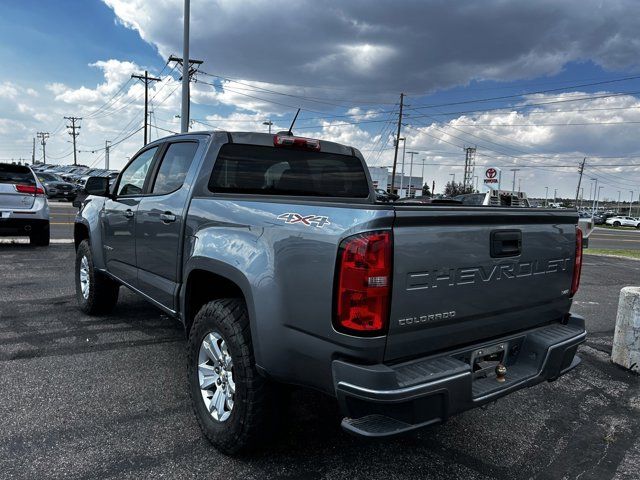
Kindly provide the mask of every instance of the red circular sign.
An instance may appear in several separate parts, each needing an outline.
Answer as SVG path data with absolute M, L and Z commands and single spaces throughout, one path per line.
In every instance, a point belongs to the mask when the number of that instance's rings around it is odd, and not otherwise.
M 497 170 L 494 168 L 488 168 L 486 171 L 486 177 L 491 179 L 496 177 L 497 174 Z

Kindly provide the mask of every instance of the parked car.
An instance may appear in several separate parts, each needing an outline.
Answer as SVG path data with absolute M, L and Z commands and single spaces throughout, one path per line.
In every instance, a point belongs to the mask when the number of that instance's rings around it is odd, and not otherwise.
M 51 199 L 61 198 L 69 201 L 73 201 L 77 194 L 77 189 L 75 184 L 63 180 L 59 175 L 51 173 L 37 172 L 36 175 L 44 187 L 48 198 Z
M 625 226 L 631 227 L 640 228 L 640 219 L 638 218 L 627 216 L 614 216 L 606 219 L 606 224 L 611 225 L 616 227 Z
M 385 202 L 385 203 L 397 200 L 399 199 L 399 196 L 395 194 L 382 189 L 375 189 L 376 196 L 376 200 L 381 202 Z
M 122 170 L 112 191 L 105 177 L 90 177 L 85 185 L 88 195 L 74 223 L 76 298 L 83 313 L 102 316 L 116 305 L 121 286 L 128 287 L 183 324 L 187 334 L 188 386 L 195 415 L 205 436 L 222 452 L 234 453 L 259 442 L 276 414 L 285 414 L 280 383 L 307 386 L 334 396 L 343 415 L 342 428 L 365 437 L 396 435 L 447 420 L 449 416 L 496 400 L 512 392 L 561 376 L 579 364 L 576 349 L 586 338 L 584 319 L 569 312 L 578 287 L 582 261 L 582 237 L 575 210 L 547 210 L 465 205 L 452 199 L 450 204 L 379 204 L 364 159 L 357 149 L 331 142 L 282 134 L 203 132 L 166 137 L 146 145 Z
M 39 246 L 49 246 L 50 230 L 50 220 L 49 207 L 44 187 L 31 169 L 26 166 L 0 163 L 0 236 L 28 236 L 32 245 Z

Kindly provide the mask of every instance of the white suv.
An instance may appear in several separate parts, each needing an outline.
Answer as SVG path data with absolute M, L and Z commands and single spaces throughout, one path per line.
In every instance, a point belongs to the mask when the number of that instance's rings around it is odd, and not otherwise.
M 638 228 L 640 228 L 640 219 L 628 216 L 614 216 L 616 217 L 611 217 L 606 220 L 606 224 L 616 226 L 616 227 L 623 226 L 628 226 Z
M 50 212 L 44 187 L 30 168 L 26 166 L 0 163 L 0 236 L 29 236 L 31 245 L 42 246 L 50 245 Z

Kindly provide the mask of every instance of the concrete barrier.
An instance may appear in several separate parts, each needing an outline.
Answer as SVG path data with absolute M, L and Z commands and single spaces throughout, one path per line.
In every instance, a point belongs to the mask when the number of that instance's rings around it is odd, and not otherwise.
M 621 290 L 618 309 L 613 342 L 612 361 L 617 364 L 636 372 L 640 372 L 640 287 L 626 287 Z

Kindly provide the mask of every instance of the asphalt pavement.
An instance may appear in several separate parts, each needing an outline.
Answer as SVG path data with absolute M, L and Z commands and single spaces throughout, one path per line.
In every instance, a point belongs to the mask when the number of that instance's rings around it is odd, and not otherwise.
M 619 249 L 640 250 L 640 229 L 629 228 L 615 229 L 609 229 L 596 227 L 591 234 L 589 238 L 589 248 L 610 249 Z
M 340 416 L 333 400 L 313 392 L 293 391 L 287 423 L 282 426 L 280 435 L 260 451 L 237 459 L 222 456 L 203 439 L 190 408 L 185 379 L 185 341 L 180 325 L 124 289 L 118 306 L 111 316 L 95 318 L 83 315 L 76 309 L 72 268 L 74 255 L 72 244 L 33 249 L 27 245 L 0 245 L 0 464 L 0 479 L 60 478 L 81 479 L 109 478 L 306 479 L 532 479 L 637 479 L 640 468 L 640 379 L 608 362 L 619 286 L 637 283 L 640 278 L 640 261 L 587 256 L 575 310 L 587 317 L 590 339 L 579 351 L 584 363 L 561 379 L 512 394 L 491 405 L 451 418 L 448 422 L 405 437 L 369 442 L 346 434 L 339 427 Z

